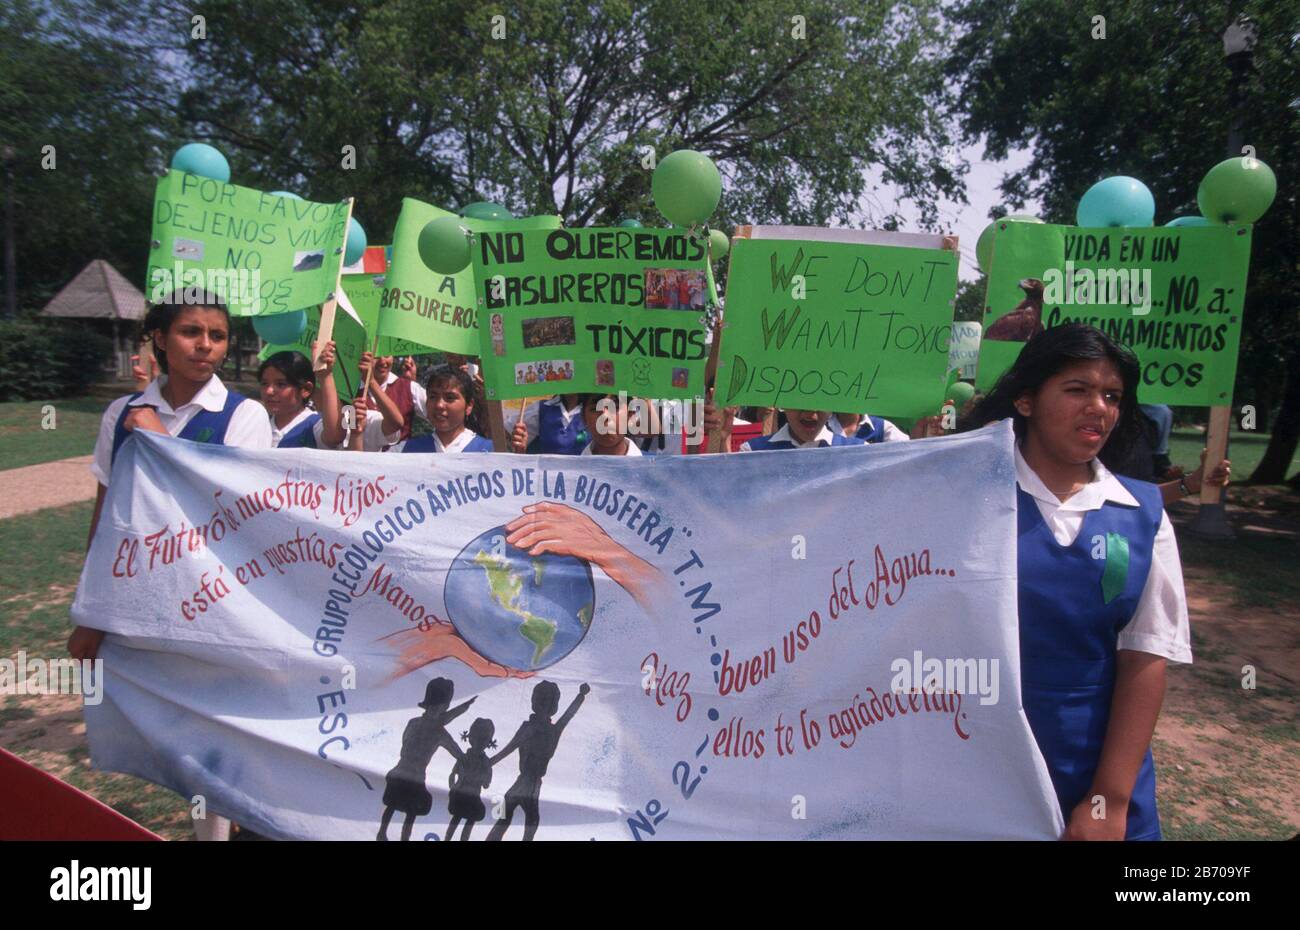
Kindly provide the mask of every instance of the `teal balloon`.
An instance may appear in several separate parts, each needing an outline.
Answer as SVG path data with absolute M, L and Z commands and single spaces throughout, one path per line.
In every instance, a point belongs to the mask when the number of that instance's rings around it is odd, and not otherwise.
M 462 217 L 487 220 L 506 220 L 514 218 L 512 213 L 503 205 L 493 202 L 476 202 L 464 206 L 460 212 Z
M 307 328 L 307 314 L 303 309 L 286 313 L 253 316 L 252 320 L 254 329 L 263 340 L 272 345 L 289 345 L 295 343 Z
M 1080 200 L 1077 210 L 1077 225 L 1083 227 L 1148 227 L 1154 224 L 1155 200 L 1147 186 L 1137 179 L 1125 176 L 1113 176 L 1098 182 L 1088 189 Z
M 230 166 L 225 157 L 214 147 L 204 143 L 189 143 L 178 149 L 172 158 L 170 167 L 175 170 L 183 171 L 225 183 L 230 180 Z
M 1198 190 L 1197 199 L 1202 215 L 1211 220 L 1223 223 L 1255 223 L 1266 213 L 1275 198 L 1277 190 L 1276 176 L 1268 165 L 1256 158 L 1242 156 L 1227 159 L 1214 166 L 1202 180 Z
M 947 390 L 947 399 L 952 401 L 956 410 L 960 411 L 962 407 L 974 397 L 975 391 L 974 386 L 967 382 L 959 380 L 950 385 Z
M 1165 227 L 1201 227 L 1217 225 L 1203 216 L 1186 216 L 1178 217 L 1166 223 Z
M 711 257 L 714 261 L 721 259 L 728 253 L 730 246 L 729 240 L 725 233 L 717 229 L 709 230 Z
M 432 220 L 423 227 L 418 238 L 418 251 L 423 262 L 434 272 L 445 275 L 455 274 L 470 264 L 471 255 L 470 240 L 463 231 L 459 217 L 448 216 Z
M 346 240 L 343 264 L 350 265 L 360 260 L 367 246 L 367 239 L 364 229 L 355 218 L 350 218 Z
M 721 177 L 713 161 L 701 153 L 690 150 L 679 150 L 670 154 L 658 163 L 652 177 L 652 192 L 657 208 L 673 224 L 691 226 L 704 223 L 716 209 L 721 197 Z
M 1030 215 L 1014 214 L 1005 216 L 987 225 L 978 238 L 976 246 L 976 254 L 978 267 L 987 274 L 990 269 L 992 254 L 993 239 L 997 223 L 1007 221 L 1023 222 L 1040 224 L 1044 223 L 1041 219 Z
M 293 192 L 283 191 L 273 191 L 269 193 L 272 196 L 282 197 L 295 200 L 302 200 L 303 198 Z
M 626 218 L 619 221 L 617 225 L 621 228 L 643 228 L 643 224 L 639 220 L 632 218 Z

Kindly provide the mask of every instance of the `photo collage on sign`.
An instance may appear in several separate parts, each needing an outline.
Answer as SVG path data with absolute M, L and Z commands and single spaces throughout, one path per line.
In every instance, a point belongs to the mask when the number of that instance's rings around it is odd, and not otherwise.
M 705 272 L 701 270 L 662 268 L 646 268 L 645 273 L 645 310 L 705 310 L 708 302 L 708 286 Z M 520 324 L 523 349 L 576 346 L 576 330 L 574 317 L 566 315 L 524 318 Z M 514 367 L 515 385 L 573 380 L 575 362 L 571 359 L 545 359 L 518 363 Z M 489 328 L 493 353 L 500 358 L 507 355 L 504 316 L 500 312 L 489 315 Z M 598 386 L 612 388 L 615 384 L 616 361 L 597 358 L 595 362 L 594 382 Z M 630 371 L 637 385 L 643 387 L 652 386 L 648 362 L 642 358 L 640 366 L 634 364 Z M 689 369 L 675 366 L 672 370 L 671 384 L 675 389 L 686 389 L 689 385 Z

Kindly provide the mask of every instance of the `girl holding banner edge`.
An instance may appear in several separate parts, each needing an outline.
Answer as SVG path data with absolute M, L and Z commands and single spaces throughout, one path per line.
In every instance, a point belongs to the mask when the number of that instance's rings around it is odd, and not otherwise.
M 121 397 L 111 403 L 102 417 L 91 469 L 99 484 L 87 542 L 88 551 L 100 517 L 116 454 L 133 430 L 142 429 L 201 442 L 256 449 L 271 448 L 271 431 L 266 412 L 259 403 L 227 389 L 216 374 L 224 361 L 229 345 L 230 322 L 227 307 L 217 298 L 206 293 L 187 303 L 178 292 L 167 302 L 150 307 L 142 327 L 153 336 L 156 359 L 162 374 L 141 392 Z M 105 631 L 77 626 L 69 638 L 68 649 L 73 658 L 81 660 L 95 659 Z
M 1092 326 L 1068 323 L 1035 336 L 970 416 L 974 427 L 1011 417 L 1014 421 L 1018 509 L 1018 575 L 1022 697 L 1026 715 L 1044 757 L 1066 821 L 1063 839 L 1160 839 L 1151 741 L 1165 692 L 1167 662 L 1191 662 L 1189 619 L 1177 544 L 1157 486 L 1113 475 L 1105 464 L 1122 461 L 1137 429 L 1137 357 Z M 1226 463 L 1213 470 L 1226 480 Z

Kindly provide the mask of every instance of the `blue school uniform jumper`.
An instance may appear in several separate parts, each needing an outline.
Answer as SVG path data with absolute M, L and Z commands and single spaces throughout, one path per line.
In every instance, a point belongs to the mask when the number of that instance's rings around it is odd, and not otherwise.
M 405 453 L 434 453 L 438 451 L 434 442 L 435 438 L 433 434 L 428 434 L 414 437 L 406 441 L 401 451 Z M 489 453 L 494 451 L 494 443 L 485 436 L 477 435 L 460 451 L 464 453 Z
M 774 440 L 775 434 L 768 436 L 761 436 L 753 438 L 747 441 L 750 451 L 779 450 L 797 449 L 792 439 Z M 830 447 L 853 446 L 866 444 L 863 440 L 855 437 L 846 437 L 833 431 Z
M 864 419 L 855 434 L 856 438 L 860 439 L 865 443 L 876 443 L 886 441 L 884 426 L 884 421 L 864 415 Z
M 555 454 L 578 455 L 590 440 L 581 414 L 573 416 L 566 425 L 563 418 L 563 413 L 560 404 L 538 403 L 538 435 L 527 445 L 526 452 L 530 454 Z
M 1100 508 L 1086 513 L 1078 536 L 1069 547 L 1058 544 L 1032 496 L 1018 488 L 1018 591 L 1023 708 L 1048 768 L 1066 823 L 1074 808 L 1086 797 L 1097 769 L 1109 719 L 1116 675 L 1118 635 L 1133 617 L 1147 580 L 1163 512 L 1160 492 L 1154 485 L 1115 476 L 1140 504 L 1136 508 L 1107 501 Z M 1135 783 L 1127 813 L 1126 840 L 1159 840 L 1161 835 L 1156 807 L 1154 762 L 1148 747 Z M 1095 536 L 1106 538 L 1106 559 L 1092 558 Z
M 225 434 L 236 408 L 248 398 L 228 389 L 225 402 L 221 410 L 216 412 L 201 408 L 186 424 L 176 437 L 198 442 L 224 446 Z M 124 425 L 126 419 L 132 408 L 130 402 L 140 397 L 143 392 L 137 392 L 131 395 L 116 423 L 110 462 L 114 460 L 120 447 L 132 434 Z
M 314 432 L 314 425 L 322 419 L 319 414 L 314 413 L 287 433 L 282 434 L 280 441 L 276 448 L 317 448 L 316 438 Z

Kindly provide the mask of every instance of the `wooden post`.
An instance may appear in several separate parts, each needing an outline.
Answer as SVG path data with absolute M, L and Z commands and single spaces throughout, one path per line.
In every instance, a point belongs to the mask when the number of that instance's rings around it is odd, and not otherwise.
M 336 295 L 341 287 L 341 280 L 346 252 L 346 240 L 355 199 L 350 197 L 347 200 L 347 208 L 344 226 L 345 231 L 343 253 L 340 257 L 339 269 L 333 291 L 322 305 L 316 345 L 312 360 L 312 366 L 314 371 L 323 371 L 324 367 L 320 362 L 320 352 L 325 343 L 331 340 L 337 302 Z M 367 389 L 370 384 L 367 379 Z
M 721 316 L 715 324 L 712 344 L 706 370 L 705 385 L 713 384 L 712 398 L 715 404 L 720 396 L 716 379 L 720 358 L 723 327 L 723 321 Z M 729 450 L 730 436 L 730 425 L 725 417 L 723 429 L 707 431 L 705 449 L 708 453 L 719 453 Z M 751 227 L 747 225 L 738 227 L 733 234 L 732 239 L 749 239 Z M 729 280 L 730 282 L 730 267 L 735 249 L 728 256 Z
M 502 403 L 498 400 L 486 401 L 489 429 L 495 452 L 510 452 L 510 438 L 505 429 Z
M 1206 459 L 1206 468 L 1211 468 L 1226 455 L 1230 425 L 1231 407 L 1225 406 L 1211 406 L 1206 441 L 1207 454 Z M 1223 489 L 1219 486 L 1206 483 L 1201 487 L 1200 500 L 1202 505 L 1220 503 Z

